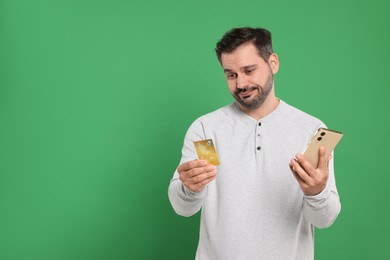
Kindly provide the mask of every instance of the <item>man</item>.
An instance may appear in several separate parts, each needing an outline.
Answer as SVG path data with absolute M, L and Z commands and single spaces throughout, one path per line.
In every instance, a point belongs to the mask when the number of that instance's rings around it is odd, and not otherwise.
M 226 78 L 229 89 L 236 102 L 199 118 L 189 128 L 185 138 L 180 164 L 174 174 L 169 187 L 169 199 L 177 215 L 190 216 L 202 209 L 199 242 L 195 259 L 203 260 L 232 259 L 277 259 L 284 260 L 291 259 L 302 260 L 314 258 L 314 227 L 323 228 L 330 226 L 335 220 L 341 208 L 335 183 L 332 157 L 326 158 L 324 146 L 319 149 L 319 165 L 312 165 L 300 154 L 318 128 L 325 126 L 321 121 L 289 105 L 275 96 L 274 85 L 274 75 L 278 72 L 279 64 L 278 56 L 272 51 L 271 32 L 261 28 L 236 28 L 226 33 L 216 46 L 216 52 Z M 214 141 L 221 164 L 217 167 L 197 158 L 193 142 L 209 138 Z

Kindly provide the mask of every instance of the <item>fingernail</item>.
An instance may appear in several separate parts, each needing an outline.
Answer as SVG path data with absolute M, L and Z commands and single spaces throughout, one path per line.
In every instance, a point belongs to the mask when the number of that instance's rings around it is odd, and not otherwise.
M 297 162 L 299 160 L 297 159 L 299 158 L 295 157 L 291 159 L 291 163 Z

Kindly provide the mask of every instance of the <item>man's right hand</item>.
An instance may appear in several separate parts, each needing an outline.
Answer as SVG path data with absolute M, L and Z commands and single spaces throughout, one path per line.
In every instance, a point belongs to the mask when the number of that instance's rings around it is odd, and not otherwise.
M 209 183 L 216 178 L 217 171 L 215 166 L 208 164 L 208 162 L 204 160 L 194 160 L 182 164 L 176 169 L 179 173 L 179 177 L 180 179 L 188 189 L 194 192 L 199 192 L 203 190 L 207 185 Z

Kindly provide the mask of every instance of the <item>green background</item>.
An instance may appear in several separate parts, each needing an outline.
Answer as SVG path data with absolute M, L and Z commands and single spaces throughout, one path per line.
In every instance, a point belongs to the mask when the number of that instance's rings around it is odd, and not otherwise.
M 323 120 L 330 127 L 344 132 L 345 136 L 337 148 L 335 162 L 337 183 L 343 209 L 334 225 L 328 229 L 316 230 L 316 259 L 390 259 L 389 249 L 390 215 L 388 194 L 390 172 L 387 161 L 389 142 L 389 89 L 388 76 L 390 52 L 390 4 L 387 0 L 357 1 L 330 0 L 326 1 L 205 1 L 130 1 L 110 0 L 37 1 L 0 0 L 0 260 L 25 259 L 55 260 L 70 259 L 194 259 L 198 238 L 199 214 L 191 218 L 178 217 L 171 208 L 167 196 L 169 182 L 180 158 L 182 142 L 188 126 L 196 117 L 232 102 L 223 74 L 213 51 L 215 44 L 225 31 L 238 26 L 264 26 L 273 32 L 274 51 L 279 54 L 281 66 L 275 82 L 277 97 Z

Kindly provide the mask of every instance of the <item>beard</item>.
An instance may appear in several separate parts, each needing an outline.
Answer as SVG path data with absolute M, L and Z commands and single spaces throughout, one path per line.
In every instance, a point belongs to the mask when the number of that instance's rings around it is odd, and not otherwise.
M 259 85 L 252 86 L 239 89 L 236 89 L 233 94 L 233 97 L 238 101 L 240 105 L 247 109 L 252 110 L 259 108 L 264 102 L 273 88 L 274 78 L 272 73 L 270 73 L 263 87 Z M 251 97 L 240 96 L 240 94 L 244 92 L 256 91 L 257 89 L 257 93 L 251 95 L 255 95 Z

